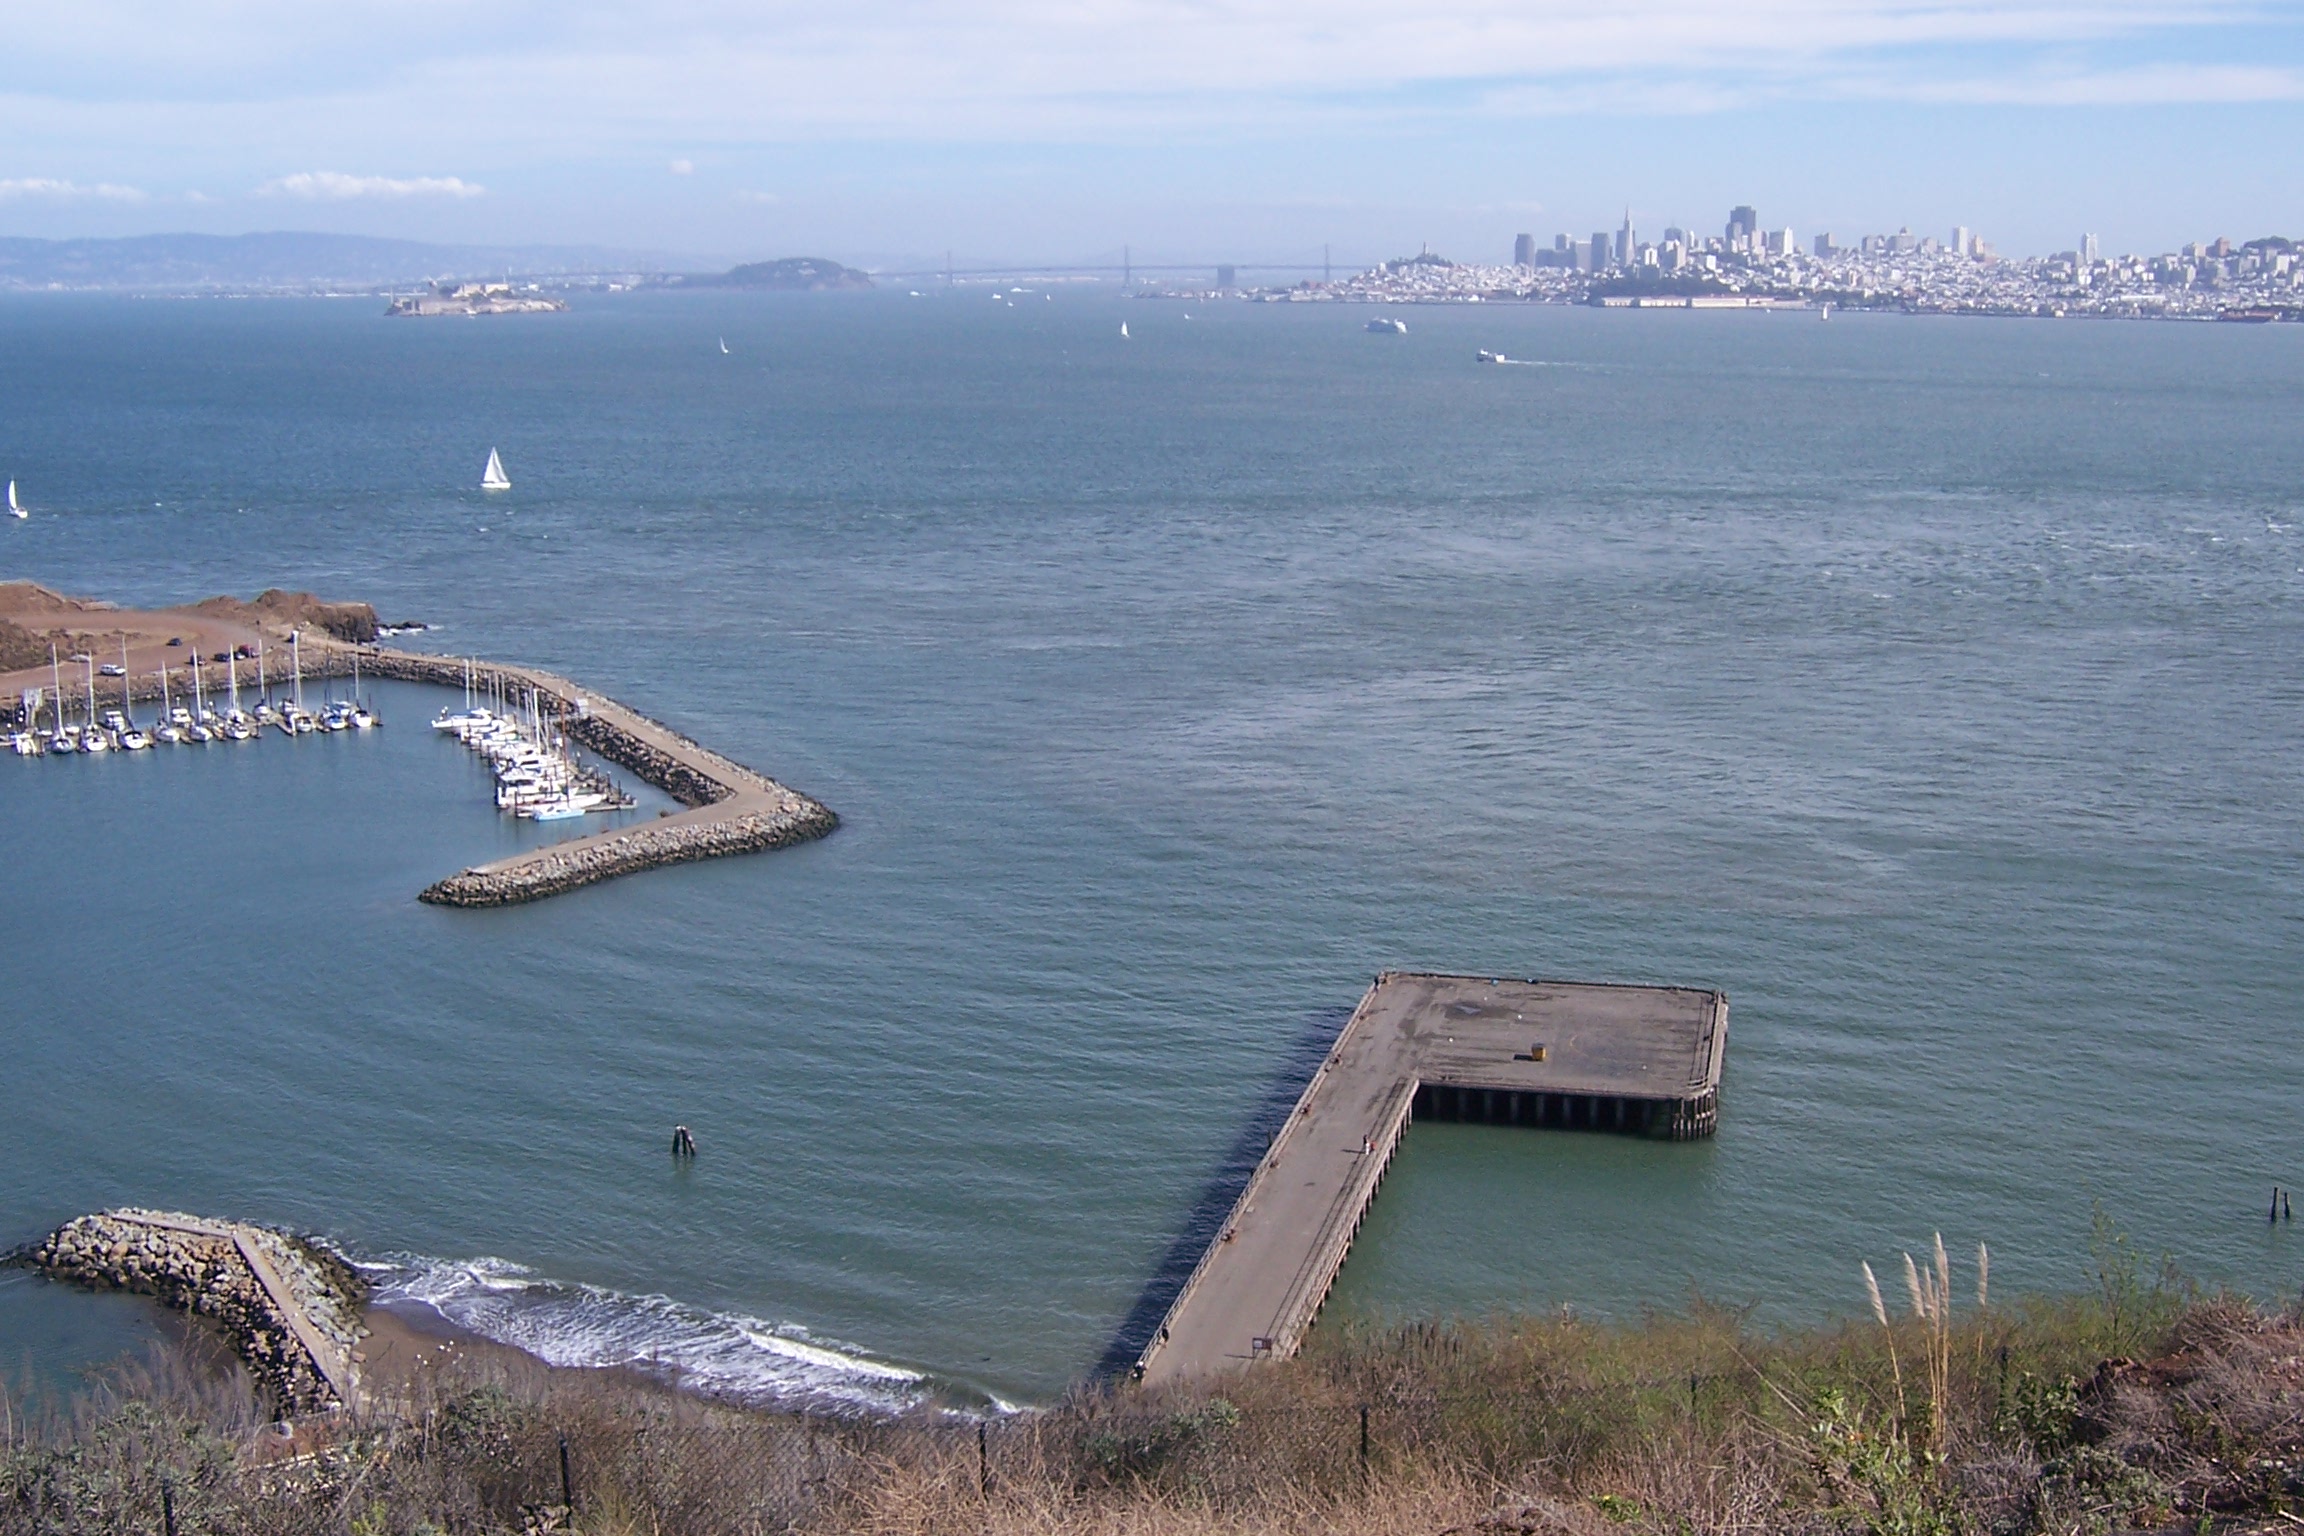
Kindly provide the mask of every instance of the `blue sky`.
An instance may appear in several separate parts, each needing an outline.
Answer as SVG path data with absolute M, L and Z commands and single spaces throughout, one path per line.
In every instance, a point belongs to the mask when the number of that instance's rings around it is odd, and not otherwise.
M 1737 201 L 1802 236 L 1971 225 L 2011 254 L 2067 248 L 2092 229 L 2113 249 L 2158 250 L 2214 235 L 2304 234 L 2304 5 L 2192 0 L 1159 0 L 751 0 L 666 0 L 657 4 L 339 0 L 81 0 L 0 10 L 0 235 L 299 228 L 494 242 L 576 242 L 732 256 L 807 251 L 873 261 L 938 253 L 1073 261 L 1132 248 L 1150 259 L 1362 262 L 1427 243 L 1459 258 L 1502 259 L 1515 232 L 1587 234 L 1632 212 L 1642 228 L 1717 227 Z

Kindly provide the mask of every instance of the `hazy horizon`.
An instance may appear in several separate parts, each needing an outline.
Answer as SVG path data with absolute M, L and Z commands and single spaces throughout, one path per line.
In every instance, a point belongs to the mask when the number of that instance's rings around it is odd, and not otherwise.
M 654 7 L 642 29 L 603 5 L 510 3 L 476 17 L 427 0 L 396 7 L 98 1 L 66 11 L 20 10 L 0 25 L 14 69 L 0 100 L 0 234 L 54 238 L 299 229 L 459 244 L 604 246 L 747 256 L 806 252 L 873 266 L 940 258 L 947 249 L 1002 261 L 1081 262 L 1130 247 L 1142 261 L 1365 262 L 1429 246 L 1460 260 L 1505 260 L 1515 233 L 1585 235 L 1621 222 L 1717 232 L 1735 203 L 1800 237 L 1972 228 L 2011 256 L 2065 250 L 2093 231 L 2108 251 L 2158 252 L 2195 240 L 2304 233 L 2304 175 L 2292 150 L 2304 125 L 2304 29 L 2290 12 L 2233 0 L 2036 0 L 2016 10 L 1957 0 L 1651 0 L 1603 9 L 1567 0 L 1440 0 L 1411 12 L 1355 1 L 1217 0 L 1190 8 L 1097 4 L 1045 10 L 1001 0 L 936 11 L 876 0 L 840 12 L 695 0 Z

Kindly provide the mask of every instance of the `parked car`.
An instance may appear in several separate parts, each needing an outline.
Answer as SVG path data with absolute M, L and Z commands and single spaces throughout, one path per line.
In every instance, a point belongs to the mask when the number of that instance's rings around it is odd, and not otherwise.
M 106 663 L 98 668 L 99 675 L 106 677 L 122 677 L 126 675 L 125 669 L 118 664 Z

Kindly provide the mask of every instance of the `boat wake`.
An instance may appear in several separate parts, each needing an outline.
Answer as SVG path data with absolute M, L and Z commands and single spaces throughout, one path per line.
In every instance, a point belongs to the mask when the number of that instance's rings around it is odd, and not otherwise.
M 686 1390 L 747 1403 L 836 1412 L 896 1413 L 921 1405 L 936 1394 L 922 1372 L 871 1359 L 852 1347 L 817 1340 L 796 1325 L 703 1310 L 659 1295 L 635 1295 L 540 1277 L 524 1266 L 490 1256 L 462 1261 L 395 1255 L 361 1264 L 377 1303 L 393 1309 L 426 1308 L 461 1330 L 527 1352 L 557 1367 L 630 1367 Z

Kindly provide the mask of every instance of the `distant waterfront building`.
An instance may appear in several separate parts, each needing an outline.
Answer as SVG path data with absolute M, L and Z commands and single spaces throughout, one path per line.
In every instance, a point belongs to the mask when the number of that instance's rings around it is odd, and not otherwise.
M 1610 254 L 1611 238 L 1606 231 L 1594 231 L 1589 246 L 1589 262 L 1587 270 L 1595 273 L 1606 269 L 1610 264 Z
M 1973 233 L 1967 226 L 1955 226 L 1952 237 L 1952 251 L 1956 256 L 1965 257 L 1972 255 Z
M 1815 237 L 1813 247 L 1814 255 L 1820 259 L 1832 257 L 1836 250 L 1832 234 L 1828 231 L 1819 234 Z
M 1726 228 L 1726 237 L 1728 249 L 1733 252 L 1749 250 L 1758 227 L 1756 210 L 1749 205 L 1739 205 L 1731 210 Z
M 1522 233 L 1515 236 L 1514 265 L 1527 270 L 1536 267 L 1536 245 L 1534 236 L 1529 233 Z
M 2094 264 L 2100 260 L 2099 237 L 2094 233 L 2088 233 L 2083 236 L 2080 248 L 2081 259 L 2086 263 Z

